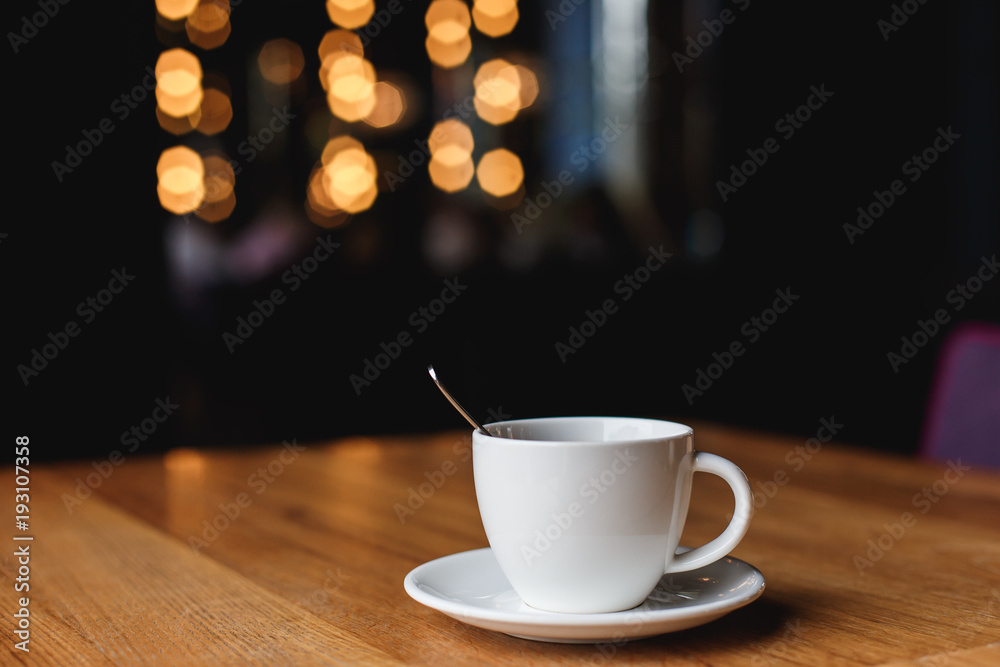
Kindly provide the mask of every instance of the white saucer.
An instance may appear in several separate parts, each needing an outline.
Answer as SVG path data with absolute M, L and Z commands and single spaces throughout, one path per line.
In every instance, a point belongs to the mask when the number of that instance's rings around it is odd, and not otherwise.
M 665 576 L 643 604 L 631 610 L 597 614 L 569 614 L 541 611 L 525 605 L 513 590 L 488 547 L 442 557 L 419 566 L 407 574 L 404 583 L 405 590 L 414 600 L 468 624 L 526 639 L 564 643 L 582 643 L 621 642 L 628 639 L 638 639 L 689 628 L 712 621 L 757 599 L 764 592 L 765 582 L 762 573 L 744 561 L 728 557 L 699 569 Z

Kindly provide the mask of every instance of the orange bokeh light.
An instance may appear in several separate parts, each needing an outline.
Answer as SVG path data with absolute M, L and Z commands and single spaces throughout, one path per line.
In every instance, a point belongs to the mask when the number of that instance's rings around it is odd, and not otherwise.
M 361 39 L 356 33 L 342 29 L 335 29 L 327 32 L 322 39 L 318 48 L 318 53 L 320 60 L 320 80 L 324 90 L 328 90 L 329 68 L 336 59 L 345 54 L 352 54 L 362 58 L 364 53 Z
M 425 41 L 425 46 L 428 56 L 432 62 L 440 67 L 447 69 L 456 67 L 464 63 L 470 55 L 472 46 L 471 37 L 466 33 L 463 38 L 456 42 L 450 44 L 441 42 L 429 35 Z
M 213 151 L 203 155 L 205 191 L 204 201 L 210 203 L 222 202 L 231 196 L 235 187 L 235 173 L 229 158 L 220 152 Z
M 533 104 L 537 97 L 539 92 L 539 87 L 537 79 L 532 70 L 522 65 L 514 65 L 520 84 L 519 89 L 519 97 L 520 99 L 519 106 L 521 110 Z
M 200 0 L 199 4 L 187 18 L 184 26 L 189 39 L 192 43 L 206 50 L 216 48 L 225 43 L 231 33 L 229 0 Z
M 276 85 L 287 85 L 299 77 L 305 65 L 302 49 L 296 42 L 283 38 L 270 40 L 264 44 L 258 56 L 258 66 L 264 79 Z
M 476 171 L 476 176 L 480 186 L 485 192 L 496 197 L 503 197 L 514 193 L 520 188 L 524 177 L 523 169 L 520 159 L 510 151 L 501 148 L 490 151 L 483 155 Z
M 225 92 L 212 88 L 205 88 L 200 110 L 200 118 L 195 126 L 197 130 L 206 135 L 214 135 L 226 129 L 233 118 L 233 112 L 230 98 Z
M 471 155 L 474 145 L 474 140 L 470 128 L 458 119 L 448 119 L 435 124 L 428 138 L 428 148 L 432 156 L 427 167 L 433 185 L 446 192 L 456 192 L 468 186 L 475 172 L 475 168 Z
M 200 122 L 201 116 L 200 109 L 191 115 L 179 118 L 171 116 L 163 112 L 158 106 L 155 111 L 159 126 L 166 131 L 178 136 L 194 131 Z
M 229 0 L 200 0 L 194 11 L 188 15 L 187 24 L 204 33 L 211 33 L 222 29 L 229 22 L 230 10 Z
M 335 208 L 351 213 L 357 213 L 370 207 L 377 196 L 377 172 L 374 160 L 357 141 L 349 137 L 344 136 L 331 139 L 324 150 L 322 161 L 322 183 L 325 193 Z
M 471 39 L 468 32 L 471 25 L 471 19 L 468 6 L 460 0 L 433 0 L 425 13 L 425 22 L 428 32 L 425 44 L 428 55 L 432 62 L 443 68 L 453 68 L 465 62 L 471 51 Z
M 328 71 L 327 78 L 328 104 L 333 114 L 346 121 L 353 122 L 360 120 L 370 113 L 376 104 L 375 87 L 376 79 L 374 69 L 370 63 L 362 57 L 349 53 L 344 53 L 333 61 Z
M 345 150 L 352 149 L 364 150 L 363 144 L 359 141 L 348 135 L 342 135 L 332 138 L 327 142 L 322 153 L 321 160 L 321 164 L 325 167 L 331 163 L 338 153 Z
M 516 25 L 519 19 L 519 13 L 516 0 L 475 0 L 472 10 L 472 17 L 477 29 L 482 33 L 491 37 L 499 37 L 510 33 Z
M 383 128 L 393 125 L 400 119 L 406 108 L 405 100 L 401 89 L 385 80 L 375 83 L 374 89 L 375 103 L 371 111 L 364 116 L 363 120 L 368 124 L 377 128 Z
M 211 202 L 205 201 L 194 211 L 197 216 L 203 220 L 210 223 L 217 223 L 229 218 L 236 206 L 236 198 L 234 192 L 230 192 L 223 200 Z
M 460 0 L 434 0 L 429 6 L 425 15 L 425 23 L 429 35 L 442 44 L 452 44 L 459 41 L 468 34 L 471 22 L 468 6 Z
M 165 18 L 172 21 L 178 21 L 184 19 L 194 11 L 198 4 L 198 0 L 157 0 L 155 2 L 158 13 Z
M 156 79 L 155 93 L 159 112 L 180 119 L 188 118 L 199 111 L 203 96 L 201 83 L 202 69 L 198 58 L 184 49 L 176 48 L 164 52 L 159 56 L 154 71 Z
M 195 211 L 202 202 L 205 192 L 204 180 L 205 168 L 202 158 L 192 149 L 182 146 L 175 146 L 163 151 L 157 163 L 157 175 L 158 179 L 157 190 L 161 205 L 167 210 L 177 214 L 185 214 Z
M 454 146 L 450 146 L 441 152 L 431 156 L 428 166 L 429 175 L 433 184 L 441 190 L 451 193 L 459 191 L 467 187 L 475 172 L 475 167 L 470 154 L 461 151 Z
M 343 28 L 350 29 L 355 29 L 363 27 L 368 23 L 375 11 L 375 5 L 373 0 L 327 0 L 326 5 L 327 12 L 331 21 Z
M 504 59 L 495 59 L 482 63 L 474 78 L 475 93 L 474 104 L 477 114 L 485 121 L 495 125 L 507 123 L 513 120 L 521 107 L 521 84 L 519 70 Z
M 433 127 L 428 139 L 428 148 L 432 155 L 449 146 L 454 146 L 466 153 L 470 154 L 474 148 L 473 136 L 470 128 L 460 120 L 452 118 L 439 122 Z
M 154 70 L 155 77 L 159 81 L 164 74 L 178 70 L 187 72 L 200 81 L 203 74 L 199 59 L 193 53 L 181 48 L 174 48 L 161 53 L 157 60 Z

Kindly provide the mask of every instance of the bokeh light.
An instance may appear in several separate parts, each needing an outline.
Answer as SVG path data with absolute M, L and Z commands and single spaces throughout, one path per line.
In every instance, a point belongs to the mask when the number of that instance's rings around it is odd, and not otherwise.
M 363 27 L 368 23 L 375 11 L 375 5 L 373 0 L 327 0 L 326 7 L 329 18 L 334 23 L 343 28 L 350 29 L 355 29 Z
M 165 453 L 163 457 L 164 467 L 169 476 L 181 476 L 190 478 L 199 479 L 204 476 L 206 465 L 205 459 L 201 452 L 188 448 L 174 448 Z
M 331 228 L 343 224 L 347 218 L 347 213 L 338 209 L 328 193 L 324 181 L 324 166 L 321 162 L 313 167 L 308 180 L 306 203 L 307 216 L 316 224 L 325 228 Z
M 448 119 L 435 124 L 428 138 L 428 146 L 431 156 L 428 166 L 429 175 L 433 184 L 444 192 L 456 192 L 468 186 L 475 172 L 475 168 L 471 155 L 474 145 L 474 140 L 470 128 L 458 119 Z
M 484 154 L 480 160 L 476 173 L 477 180 L 481 188 L 487 193 L 496 197 L 503 197 L 515 193 L 521 186 L 524 176 L 523 169 L 520 159 L 513 153 L 503 148 L 490 151 Z
M 293 41 L 283 38 L 270 40 L 264 44 L 258 56 L 258 66 L 264 79 L 271 83 L 278 85 L 286 85 L 298 78 L 301 74 L 305 64 L 304 57 L 301 47 Z
M 425 46 L 429 58 L 434 64 L 446 69 L 451 69 L 463 64 L 469 57 L 472 47 L 471 38 L 467 33 L 461 40 L 448 44 L 435 40 L 432 36 L 428 36 L 425 42 Z
M 375 102 L 373 107 L 363 118 L 364 122 L 376 128 L 384 128 L 395 124 L 402 116 L 406 108 L 406 104 L 402 89 L 386 81 L 378 81 L 374 87 L 374 94 Z
M 475 166 L 471 155 L 460 151 L 455 146 L 450 146 L 440 154 L 431 156 L 428 166 L 429 175 L 433 184 L 438 188 L 449 193 L 460 191 L 469 185 L 475 172 Z
M 328 90 L 329 69 L 334 61 L 344 54 L 352 54 L 360 57 L 364 55 L 363 45 L 359 36 L 352 31 L 341 29 L 335 29 L 327 32 L 322 39 L 318 48 L 318 53 L 320 60 L 319 78 L 324 90 Z
M 425 16 L 425 22 L 428 32 L 425 45 L 429 57 L 433 63 L 444 68 L 453 68 L 465 62 L 471 52 L 471 38 L 468 31 L 471 26 L 471 19 L 468 6 L 459 0 L 434 0 L 429 6 Z
M 453 118 L 436 123 L 428 138 L 428 149 L 432 155 L 436 154 L 446 147 L 453 146 L 470 155 L 474 148 L 474 139 L 470 128 L 460 120 Z
M 179 215 L 195 211 L 202 202 L 205 192 L 204 178 L 205 174 L 205 167 L 201 156 L 190 148 L 183 146 L 175 146 L 163 151 L 157 163 L 157 191 L 160 203 L 167 210 Z
M 471 24 L 471 20 L 468 6 L 460 0 L 434 0 L 429 6 L 425 15 L 425 23 L 430 37 L 443 44 L 451 44 L 459 41 L 468 34 Z
M 327 195 L 335 208 L 350 213 L 355 213 L 368 209 L 373 203 L 377 195 L 377 171 L 374 159 L 364 149 L 359 142 L 349 137 L 337 137 L 330 140 L 323 152 L 322 184 Z
M 187 16 L 187 24 L 204 33 L 211 33 L 223 29 L 225 25 L 229 23 L 230 9 L 229 0 L 200 0 L 196 8 Z
M 181 48 L 174 48 L 161 53 L 157 60 L 154 70 L 155 76 L 158 82 L 166 73 L 176 71 L 183 71 L 187 72 L 200 81 L 203 74 L 199 59 L 193 53 Z
M 214 202 L 203 201 L 201 205 L 194 211 L 197 216 L 203 220 L 210 223 L 215 223 L 220 222 L 230 217 L 236 206 L 236 198 L 234 192 L 230 192 L 227 197 L 220 201 Z
M 178 21 L 184 19 L 192 13 L 198 5 L 198 0 L 157 0 L 155 2 L 158 13 L 165 18 L 172 21 Z
M 216 48 L 225 43 L 231 33 L 229 0 L 201 0 L 196 8 L 187 18 L 184 26 L 189 39 L 195 45 L 207 50 Z
M 490 37 L 499 37 L 510 33 L 518 23 L 519 13 L 516 0 L 475 0 L 472 10 L 472 17 L 478 31 Z
M 519 81 L 519 87 L 520 109 L 526 108 L 532 105 L 537 98 L 539 91 L 539 85 L 536 77 L 533 71 L 527 67 L 522 65 L 514 65 Z
M 166 114 L 161 108 L 157 107 L 155 111 L 157 120 L 160 127 L 170 133 L 179 136 L 190 132 L 196 129 L 201 120 L 201 112 L 200 108 L 190 115 L 181 117 L 176 117 Z
M 483 63 L 477 71 L 474 80 L 475 93 L 474 104 L 477 113 L 484 121 L 496 125 L 508 123 L 514 119 L 521 107 L 521 83 L 519 70 L 505 59 L 495 59 Z
M 230 98 L 225 92 L 214 88 L 205 88 L 200 110 L 200 117 L 196 124 L 197 130 L 206 135 L 218 134 L 227 128 L 233 117 L 233 111 Z
M 332 113 L 343 120 L 353 122 L 360 120 L 373 111 L 376 103 L 375 88 L 376 78 L 373 66 L 366 59 L 351 53 L 344 53 L 333 61 L 329 68 L 327 76 L 327 100 Z
M 201 83 L 202 70 L 198 57 L 184 49 L 176 48 L 161 53 L 154 70 L 156 81 L 155 94 L 158 108 L 162 113 L 175 118 L 187 118 L 200 110 L 203 94 Z
M 224 154 L 219 151 L 210 151 L 202 156 L 205 174 L 204 179 L 205 186 L 204 203 L 216 203 L 223 202 L 231 198 L 234 193 L 236 177 L 231 160 Z

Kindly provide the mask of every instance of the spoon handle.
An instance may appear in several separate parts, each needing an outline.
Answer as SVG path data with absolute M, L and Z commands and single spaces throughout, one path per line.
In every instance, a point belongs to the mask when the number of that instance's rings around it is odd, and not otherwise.
M 438 378 L 433 365 L 429 365 L 427 370 L 430 376 L 442 393 L 456 410 L 477 430 L 486 435 L 492 435 L 467 412 L 445 388 Z

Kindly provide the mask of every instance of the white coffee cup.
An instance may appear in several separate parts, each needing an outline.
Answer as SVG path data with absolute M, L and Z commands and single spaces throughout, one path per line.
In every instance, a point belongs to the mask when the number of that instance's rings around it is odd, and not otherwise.
M 650 419 L 611 417 L 557 417 L 496 422 L 485 427 L 497 438 L 473 431 L 473 452 L 475 487 L 483 524 L 495 557 L 514 589 L 525 603 L 540 610 L 567 613 L 602 613 L 630 609 L 642 603 L 664 574 L 701 568 L 723 557 L 738 544 L 747 531 L 753 508 L 753 491 L 743 471 L 724 458 L 694 449 L 692 428 L 678 423 Z M 713 541 L 675 556 L 688 509 L 694 471 L 714 473 L 729 482 L 735 498 L 735 511 L 727 528 Z

